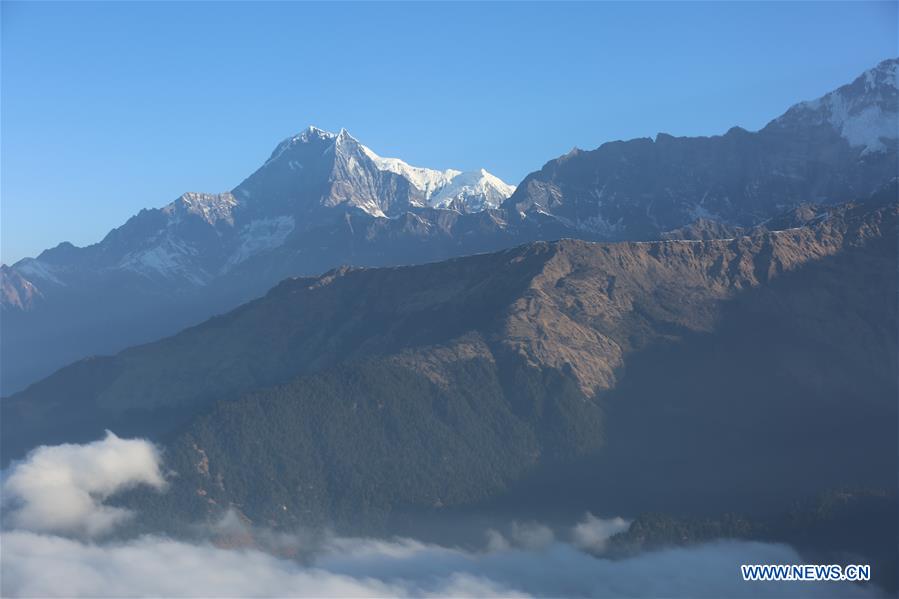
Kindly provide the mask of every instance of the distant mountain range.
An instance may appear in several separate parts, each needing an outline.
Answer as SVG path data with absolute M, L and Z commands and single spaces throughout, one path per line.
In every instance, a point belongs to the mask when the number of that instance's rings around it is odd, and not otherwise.
M 378 266 L 420 263 L 511 247 L 526 242 L 567 237 L 589 240 L 644 240 L 718 237 L 763 224 L 803 204 L 826 205 L 865 198 L 897 176 L 897 59 L 890 59 L 819 100 L 798 104 L 756 133 L 734 128 L 724 135 L 705 138 L 675 138 L 661 133 L 656 138 L 607 143 L 590 152 L 575 151 L 548 163 L 514 188 L 486 172 L 441 171 L 411 166 L 400 160 L 380 157 L 344 131 L 334 134 L 312 127 L 278 145 L 267 162 L 229 193 L 215 194 L 188 193 L 164 208 L 142 211 L 95 245 L 79 248 L 67 243 L 0 269 L 3 342 L 0 351 L 3 393 L 15 391 L 76 359 L 93 354 L 104 354 L 167 335 L 259 296 L 287 276 L 318 274 L 339 265 Z
M 868 195 L 896 175 L 897 121 L 897 59 L 885 61 L 848 84 L 815 101 L 799 103 L 755 133 L 735 127 L 722 136 L 677 138 L 660 133 L 656 138 L 607 143 L 592 151 L 575 150 L 546 164 L 540 171 L 528 175 L 505 205 L 525 217 L 546 214 L 575 230 L 589 232 L 606 239 L 656 239 L 665 232 L 699 222 L 744 226 L 756 225 L 789 208 L 804 202 L 828 204 L 849 201 Z

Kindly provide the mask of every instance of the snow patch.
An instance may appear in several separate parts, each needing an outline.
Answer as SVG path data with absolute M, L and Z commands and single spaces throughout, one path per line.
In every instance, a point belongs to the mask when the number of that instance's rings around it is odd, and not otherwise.
M 879 106 L 871 106 L 854 115 L 848 115 L 842 116 L 841 129 L 842 136 L 853 146 L 865 146 L 867 152 L 876 152 L 882 151 L 886 149 L 882 138 L 897 139 L 897 113 L 885 113 Z
M 227 270 L 236 265 L 259 253 L 281 246 L 295 227 L 295 219 L 291 216 L 282 216 L 274 218 L 254 220 L 242 228 L 240 232 L 241 243 L 228 260 L 223 270 Z
M 206 272 L 194 267 L 192 258 L 198 255 L 198 250 L 177 239 L 168 235 L 151 247 L 143 248 L 126 254 L 118 264 L 120 268 L 151 277 L 159 275 L 167 279 L 181 277 L 198 286 L 205 285 L 209 278 Z

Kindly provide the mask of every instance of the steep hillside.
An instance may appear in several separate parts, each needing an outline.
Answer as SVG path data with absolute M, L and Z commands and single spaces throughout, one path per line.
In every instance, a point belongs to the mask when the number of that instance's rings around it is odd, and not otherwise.
M 518 299 L 501 311 L 501 322 L 439 345 L 407 349 L 381 359 L 368 358 L 218 406 L 176 436 L 170 447 L 191 479 L 168 509 L 191 504 L 195 516 L 235 504 L 252 519 L 282 526 L 306 522 L 338 522 L 351 529 L 423 512 L 431 519 L 460 510 L 492 510 L 529 519 L 601 509 L 621 514 L 655 510 L 697 515 L 734 510 L 769 513 L 815 493 L 846 486 L 896 487 L 897 390 L 895 204 L 872 214 L 849 213 L 813 228 L 712 243 L 627 244 L 625 248 L 566 241 L 550 246 L 552 254 Z M 193 468 L 206 457 L 206 473 Z
M 2 402 L 3 450 L 6 461 L 38 443 L 94 438 L 105 428 L 165 440 L 171 465 L 179 473 L 174 490 L 146 509 L 211 515 L 233 504 L 250 517 L 279 525 L 333 521 L 369 525 L 399 511 L 458 507 L 511 497 L 515 507 L 564 505 L 566 497 L 639 506 L 697 501 L 720 508 L 752 485 L 766 484 L 778 501 L 847 482 L 886 485 L 895 479 L 896 392 L 896 200 L 835 208 L 808 226 L 723 240 L 604 244 L 567 240 L 421 266 L 380 269 L 338 269 L 318 278 L 286 280 L 263 298 L 164 340 L 104 358 L 81 361 Z M 649 493 L 663 481 L 672 494 Z M 555 497 L 565 487 L 582 491 Z

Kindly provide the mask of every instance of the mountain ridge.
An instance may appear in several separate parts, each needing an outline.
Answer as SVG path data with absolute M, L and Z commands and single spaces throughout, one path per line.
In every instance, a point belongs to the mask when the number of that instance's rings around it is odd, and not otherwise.
M 570 226 L 614 240 L 653 239 L 702 219 L 733 226 L 753 226 L 801 202 L 840 203 L 864 197 L 894 177 L 899 108 L 897 104 L 896 71 L 899 60 L 889 59 L 818 100 L 796 104 L 755 133 L 736 127 L 721 135 L 706 137 L 675 137 L 661 132 L 657 137 L 608 142 L 593 150 L 576 150 L 549 162 L 523 180 L 503 207 L 522 218 L 537 214 L 548 215 Z M 858 123 L 867 124 L 865 143 L 857 139 Z M 833 106 L 842 111 L 833 120 Z
M 160 409 L 200 405 L 215 398 L 231 397 L 259 386 L 275 385 L 348 359 L 393 354 L 424 343 L 440 345 L 490 321 L 491 352 L 513 357 L 529 367 L 564 372 L 586 397 L 611 389 L 627 354 L 679 330 L 710 331 L 715 325 L 716 303 L 813 262 L 891 234 L 896 222 L 895 184 L 876 200 L 835 208 L 807 225 L 778 231 L 759 230 L 728 240 L 595 243 L 569 239 L 552 242 L 535 242 L 507 250 L 427 264 L 376 268 L 340 267 L 318 277 L 287 278 L 262 297 L 163 340 L 125 350 L 115 356 L 81 360 L 2 402 L 8 408 L 34 395 L 51 399 L 58 389 L 72 386 L 58 382 L 100 369 L 113 375 L 90 401 L 103 412 L 123 413 L 132 408 Z M 594 279 L 579 273 L 587 263 Z M 668 332 L 647 334 L 656 324 Z M 478 272 L 476 282 L 466 282 L 471 271 Z M 633 297 L 647 297 L 636 306 Z
M 778 231 L 757 229 L 734 239 L 613 243 L 577 241 L 536 242 L 502 251 L 428 264 L 378 268 L 340 267 L 320 276 L 287 279 L 259 298 L 176 335 L 108 357 L 82 360 L 0 403 L 2 456 L 10 460 L 36 444 L 91 440 L 108 428 L 123 436 L 146 436 L 166 446 L 167 466 L 178 473 L 168 494 L 133 497 L 144 513 L 186 519 L 214 519 L 229 507 L 266 526 L 377 526 L 410 510 L 434 513 L 514 500 L 516 506 L 566 504 L 543 496 L 547 490 L 580 503 L 572 509 L 658 509 L 646 482 L 665 485 L 667 508 L 686 509 L 670 497 L 710 510 L 745 509 L 746 487 L 763 484 L 781 501 L 845 484 L 885 485 L 895 479 L 895 458 L 882 447 L 895 439 L 896 323 L 896 230 L 899 212 L 895 186 L 867 202 L 828 208 L 822 217 Z M 557 478 L 541 484 L 544 469 Z M 805 441 L 798 449 L 792 441 L 800 433 Z

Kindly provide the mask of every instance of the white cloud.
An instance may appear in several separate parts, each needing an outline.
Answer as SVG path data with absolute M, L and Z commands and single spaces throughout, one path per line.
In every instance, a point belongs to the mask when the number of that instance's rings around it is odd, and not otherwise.
M 579 548 L 600 553 L 605 550 L 608 539 L 618 533 L 628 530 L 631 522 L 619 517 L 608 519 L 601 519 L 588 512 L 583 521 L 579 522 L 572 530 L 572 541 Z
M 389 541 L 346 538 L 334 539 L 309 563 L 274 556 L 256 549 L 224 549 L 208 543 L 189 543 L 149 535 L 125 542 L 96 543 L 14 530 L 3 534 L 1 592 L 4 597 L 139 597 L 156 596 L 179 597 L 385 597 L 432 596 L 473 597 L 508 596 L 631 597 L 878 597 L 877 588 L 843 583 L 744 583 L 739 574 L 739 563 L 802 563 L 798 554 L 787 546 L 745 542 L 721 542 L 698 547 L 666 550 L 617 561 L 597 558 L 558 541 L 540 550 L 508 549 L 492 552 L 472 552 L 405 539 Z
M 34 531 L 87 536 L 92 537 L 106 533 L 132 514 L 126 509 L 102 505 L 103 501 L 115 493 L 142 484 L 161 489 L 166 485 L 160 470 L 160 457 L 157 448 L 147 440 L 123 440 L 108 430 L 104 439 L 84 445 L 68 444 L 56 446 L 43 446 L 34 450 L 21 462 L 13 466 L 3 483 L 4 503 L 13 506 L 8 515 L 12 527 Z
M 542 549 L 552 544 L 555 540 L 553 531 L 547 526 L 535 522 L 523 523 L 514 522 L 511 527 L 510 534 L 514 546 L 533 550 Z
M 487 551 L 490 552 L 504 551 L 511 548 L 509 541 L 499 532 L 493 529 L 488 529 L 486 532 L 487 546 Z
M 141 597 L 154 596 L 177 597 L 272 597 L 295 596 L 333 597 L 444 596 L 508 596 L 509 592 L 488 580 L 463 573 L 454 574 L 429 582 L 381 580 L 372 574 L 343 574 L 318 567 L 304 567 L 292 560 L 278 558 L 254 549 L 223 549 L 207 544 L 192 544 L 159 537 L 146 536 L 128 542 L 97 544 L 21 531 L 9 531 L 3 537 L 1 592 L 4 597 Z M 365 558 L 348 555 L 346 559 L 365 569 Z M 382 546 L 387 557 L 392 548 Z

